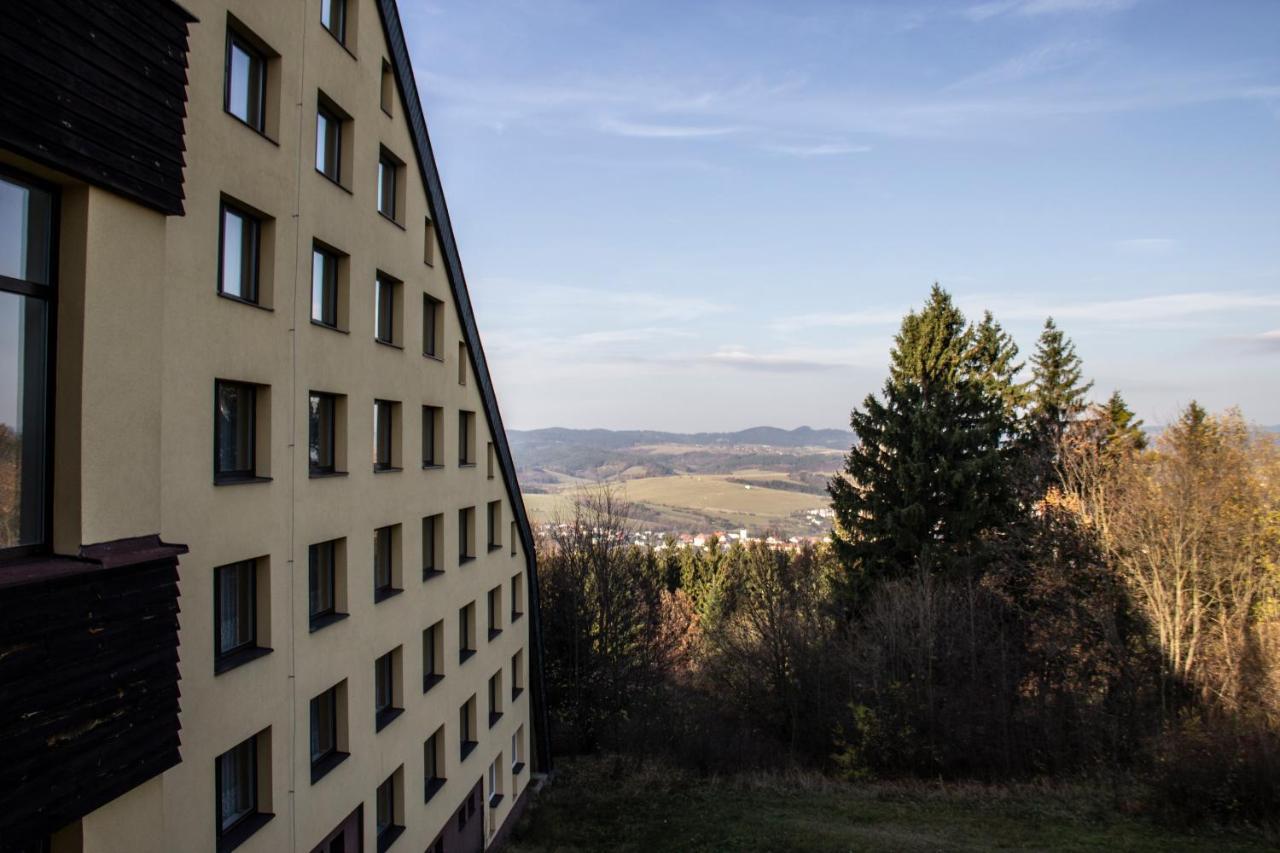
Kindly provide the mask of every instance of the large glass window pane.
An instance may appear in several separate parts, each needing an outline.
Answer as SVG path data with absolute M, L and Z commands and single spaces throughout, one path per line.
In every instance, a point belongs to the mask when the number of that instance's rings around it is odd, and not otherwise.
M 52 230 L 52 196 L 47 192 L 0 177 L 0 275 L 36 284 L 49 284 L 50 245 Z
M 237 38 L 231 37 L 228 48 L 226 92 L 226 109 L 242 121 L 260 131 L 264 129 L 263 118 L 263 107 L 265 84 L 265 64 L 262 57 Z
M 45 540 L 46 473 L 47 469 L 46 412 L 48 389 L 47 362 L 48 310 L 45 300 L 0 291 L 0 548 L 38 544 Z
M 376 280 L 376 297 L 375 312 L 376 334 L 378 340 L 387 343 L 395 343 L 394 317 L 395 311 L 395 282 L 380 276 Z
M 256 810 L 256 738 L 251 738 L 218 757 L 218 773 L 219 827 L 225 831 Z
M 316 169 L 334 181 L 340 181 L 341 137 L 341 121 L 321 108 L 317 114 Z
M 313 763 L 336 751 L 336 689 L 332 688 L 311 701 L 310 705 L 311 727 L 311 759 Z
M 253 645 L 255 641 L 255 619 L 256 563 L 250 559 L 218 568 L 216 574 L 218 586 L 218 654 L 224 655 L 244 647 Z
M 319 248 L 313 250 L 312 311 L 311 316 L 314 321 L 333 327 L 337 326 L 337 257 Z
M 376 831 L 380 835 L 391 826 L 393 821 L 394 777 L 391 777 L 377 789 L 376 822 Z
M 346 0 L 322 0 L 321 9 L 321 16 L 322 24 L 341 42 L 345 43 Z
M 375 530 L 374 539 L 374 569 L 375 589 L 382 590 L 390 587 L 392 580 L 392 550 L 393 530 L 390 526 Z
M 309 400 L 309 456 L 310 468 L 313 473 L 330 473 L 334 472 L 335 400 L 331 395 L 312 393 Z
M 309 546 L 309 570 L 310 616 L 314 617 L 328 614 L 334 612 L 335 606 L 334 596 L 335 576 L 335 546 L 333 540 Z
M 258 251 L 260 227 L 258 220 L 225 203 L 222 208 L 221 231 L 221 254 L 219 268 L 219 290 L 223 294 L 254 302 L 258 300 Z
M 396 182 L 397 166 L 384 156 L 379 161 L 377 197 L 378 210 L 393 220 L 396 216 Z
M 215 438 L 216 444 L 216 475 L 228 477 L 246 477 L 254 475 L 254 440 L 256 387 L 242 383 L 219 381 L 217 385 L 216 394 Z
M 377 659 L 375 666 L 375 710 L 380 711 L 390 708 L 392 704 L 392 657 L 390 653 Z
M 392 403 L 387 401 L 374 401 L 374 425 L 375 433 L 374 466 L 380 470 L 390 469 L 393 463 L 392 450 L 393 431 L 392 414 Z

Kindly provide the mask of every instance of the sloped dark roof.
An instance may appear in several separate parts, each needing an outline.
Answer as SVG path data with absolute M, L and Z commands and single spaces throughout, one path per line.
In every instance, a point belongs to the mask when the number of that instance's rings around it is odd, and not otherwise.
M 398 10 L 395 0 L 377 0 L 381 20 L 388 45 L 405 115 L 408 121 L 416 158 L 423 178 L 450 285 L 459 315 L 476 382 L 493 435 L 495 450 L 526 558 L 527 573 L 527 615 L 530 627 L 530 676 L 534 719 L 535 767 L 544 771 L 551 769 L 551 758 L 542 661 L 543 654 L 535 544 L 523 502 L 510 450 L 479 334 L 439 174 L 434 157 Z

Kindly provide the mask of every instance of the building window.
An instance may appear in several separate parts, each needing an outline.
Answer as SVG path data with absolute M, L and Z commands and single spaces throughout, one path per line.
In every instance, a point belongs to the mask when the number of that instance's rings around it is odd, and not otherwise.
M 378 853 L 384 853 L 404 831 L 403 821 L 402 782 L 403 767 L 399 768 L 378 787 L 376 793 L 376 809 L 375 824 Z
M 250 660 L 270 650 L 261 647 L 262 639 L 259 635 L 259 583 L 258 560 L 250 559 L 218 567 L 214 571 L 215 593 L 214 601 L 215 615 L 215 673 L 221 673 Z
M 425 217 L 424 236 L 424 263 L 430 266 L 434 266 L 436 251 L 436 231 L 434 223 L 430 216 Z
M 384 59 L 382 63 L 380 83 L 380 107 L 387 115 L 392 116 L 395 84 L 394 83 L 393 70 L 389 62 Z
M 401 161 L 384 148 L 380 150 L 378 170 L 377 208 L 380 213 L 391 220 L 399 222 L 400 218 L 400 204 L 398 197 L 402 167 Z
M 375 471 L 400 471 L 399 444 L 399 403 L 394 401 L 374 400 L 374 445 L 373 466 Z
M 475 558 L 475 507 L 460 509 L 458 515 L 459 545 L 459 563 L 465 563 Z
M 443 333 L 444 303 L 424 293 L 423 298 L 423 355 L 433 358 L 441 358 L 440 343 Z
M 468 354 L 465 342 L 459 342 L 458 347 L 458 385 L 466 386 L 467 366 Z
M 399 582 L 401 573 L 399 556 L 400 542 L 400 524 L 377 528 L 374 532 L 374 557 L 373 568 L 375 601 L 380 601 L 403 590 Z
M 490 808 L 495 808 L 501 803 L 503 796 L 502 786 L 503 778 L 502 766 L 503 759 L 500 753 L 490 766 L 488 772 L 488 780 L 489 796 L 488 801 Z
M 346 40 L 347 8 L 347 0 L 321 0 L 321 22 L 325 29 L 333 35 L 338 42 L 345 44 Z
M 460 707 L 459 716 L 460 746 L 461 759 L 465 759 L 477 745 L 476 712 L 477 697 L 473 695 Z
M 502 524 L 501 501 L 490 501 L 487 506 L 487 544 L 489 552 L 501 549 L 501 532 Z
M 48 416 L 53 374 L 49 343 L 56 314 L 49 308 L 54 295 L 52 247 L 57 223 L 55 194 L 7 174 L 0 177 L 0 387 L 5 388 L 6 400 L 0 407 L 0 480 L 6 487 L 0 506 L 0 551 L 9 557 L 46 549 L 49 540 L 48 491 L 52 465 Z
M 501 616 L 501 586 L 492 588 L 488 593 L 487 598 L 488 637 L 491 641 L 501 634 L 502 629 Z
M 439 621 L 423 631 L 422 639 L 423 645 L 423 690 L 424 694 L 443 679 L 443 621 Z
M 263 732 L 249 738 L 217 757 L 215 761 L 215 790 L 218 825 L 218 850 L 229 850 L 245 839 L 272 816 L 259 814 L 259 750 L 269 743 L 269 732 Z M 269 774 L 269 751 L 266 764 Z
M 232 482 L 257 479 L 257 403 L 260 387 L 249 383 L 220 380 L 215 381 L 215 453 L 215 482 Z
M 342 568 L 346 540 L 337 539 L 314 544 L 309 547 L 309 610 L 310 630 L 315 631 L 345 616 L 345 586 Z
M 517 552 L 517 527 L 515 521 L 511 521 L 509 525 L 510 556 L 516 556 Z
M 425 580 L 443 573 L 443 514 L 437 514 L 423 518 L 422 525 L 422 543 L 423 579 Z
M 502 702 L 503 696 L 501 670 L 492 675 L 488 682 L 489 718 L 489 728 L 495 726 L 502 716 Z
M 227 39 L 224 102 L 224 109 L 244 123 L 261 133 L 266 133 L 266 102 L 267 60 L 263 52 L 254 47 L 241 35 L 229 30 Z
M 523 616 L 523 577 L 520 573 L 512 576 L 510 584 L 511 590 L 511 621 L 515 621 Z
M 336 395 L 312 391 L 309 396 L 309 469 L 311 477 L 343 473 L 338 467 L 338 418 L 339 400 Z
M 379 271 L 375 280 L 375 339 L 381 343 L 399 347 L 401 343 L 401 303 L 400 290 L 402 283 L 398 280 Z
M 474 452 L 475 413 L 468 411 L 459 411 L 459 434 L 458 441 L 459 465 L 475 465 Z
M 475 651 L 475 603 L 473 602 L 459 609 L 459 655 L 460 663 L 464 662 L 474 655 Z
M 446 780 L 445 765 L 443 748 L 444 740 L 444 727 L 442 725 L 424 742 L 424 785 L 425 793 L 424 800 L 429 801 L 434 794 L 443 787 Z
M 422 468 L 436 468 L 443 466 L 443 408 L 435 406 L 422 406 Z
M 316 141 L 316 170 L 335 183 L 342 183 L 342 130 L 343 120 L 331 110 L 322 105 L 317 108 Z
M 224 200 L 221 204 L 219 246 L 218 291 L 221 295 L 255 304 L 259 304 L 260 266 L 260 253 L 262 226 L 261 219 L 241 206 Z
M 523 650 L 518 650 L 512 657 L 511 663 L 512 671 L 511 677 L 512 691 L 512 700 L 513 702 L 522 694 L 524 685 L 524 675 Z
M 401 714 L 403 709 L 401 672 L 402 668 L 402 649 L 398 647 L 375 660 L 375 730 L 379 731 Z
M 495 476 L 495 449 L 494 442 L 487 442 L 487 478 L 492 480 Z
M 342 329 L 345 324 L 345 306 L 341 296 L 342 281 L 340 277 L 344 255 L 316 241 L 313 246 L 312 290 L 311 295 L 311 319 L 313 323 L 334 329 Z
M 345 717 L 345 680 L 310 700 L 310 750 L 312 785 L 346 758 L 343 728 L 340 724 L 340 711 Z
M 513 776 L 518 775 L 524 769 L 524 728 L 521 724 L 512 735 L 511 747 L 512 765 L 511 769 Z M 513 779 L 513 795 L 518 791 L 516 780 Z

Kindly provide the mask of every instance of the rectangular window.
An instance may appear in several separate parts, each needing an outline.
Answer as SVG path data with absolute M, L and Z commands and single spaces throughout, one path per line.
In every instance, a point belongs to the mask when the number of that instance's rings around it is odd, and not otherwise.
M 311 318 L 314 323 L 336 329 L 339 328 L 339 254 L 317 244 L 313 248 Z
M 488 777 L 489 798 L 488 801 L 490 808 L 496 808 L 501 802 L 503 798 L 502 783 L 502 771 L 503 759 L 500 752 L 489 768 Z
M 258 735 L 251 737 L 219 756 L 215 763 L 218 834 L 220 839 L 257 813 L 258 793 L 257 786 L 258 766 Z
M 487 442 L 487 479 L 493 479 L 495 475 L 495 448 L 493 442 Z
M 402 661 L 402 648 L 398 647 L 375 660 L 375 730 L 379 731 L 400 715 L 402 708 L 402 683 L 401 679 Z
M 375 713 L 380 713 L 391 708 L 393 704 L 392 689 L 392 655 L 389 653 L 378 658 L 375 662 Z
M 241 207 L 223 200 L 221 204 L 219 244 L 218 291 L 221 295 L 255 304 L 259 303 L 260 263 L 260 253 L 262 226 L 261 219 Z
M 460 663 L 464 662 L 474 654 L 475 648 L 475 603 L 473 602 L 459 609 L 459 653 Z
M 501 534 L 502 524 L 501 501 L 490 501 L 487 506 L 487 543 L 489 551 L 501 549 Z
M 458 517 L 459 545 L 459 563 L 465 563 L 475 558 L 475 507 L 470 507 L 459 510 Z
M 341 609 L 345 602 L 342 598 L 340 563 L 343 540 L 332 540 L 310 545 L 308 554 L 309 570 L 309 608 L 310 627 L 313 632 L 342 616 Z
M 256 406 L 258 387 L 248 383 L 220 380 L 215 381 L 215 482 L 224 482 L 256 478 Z
M 383 273 L 378 273 L 375 280 L 375 337 L 378 342 L 395 346 L 401 346 L 401 301 L 400 294 L 401 282 Z
M 458 347 L 458 384 L 466 386 L 467 366 L 468 355 L 465 342 L 459 342 Z
M 422 544 L 423 576 L 424 580 L 443 573 L 443 514 L 437 514 L 423 518 L 422 525 Z
M 501 719 L 503 710 L 502 703 L 503 694 L 501 680 L 501 669 L 490 677 L 488 684 L 489 716 L 489 727 L 492 728 Z
M 490 589 L 487 595 L 487 612 L 489 641 L 494 639 L 502 632 L 501 613 L 501 586 Z
M 512 576 L 510 584 L 511 592 L 511 616 L 512 622 L 520 618 L 523 614 L 523 577 L 520 573 Z
M 510 556 L 516 556 L 517 552 L 517 527 L 515 521 L 511 521 L 509 525 Z
M 321 23 L 339 42 L 345 44 L 346 38 L 347 0 L 321 0 Z
M 265 114 L 267 63 L 264 55 L 237 33 L 229 31 L 227 39 L 224 96 L 224 109 L 244 123 L 261 133 L 265 133 Z
M 384 149 L 380 152 L 378 168 L 377 203 L 377 208 L 380 213 L 394 221 L 399 221 L 399 212 L 397 194 L 400 163 Z
M 461 757 L 464 760 L 477 745 L 476 714 L 476 696 L 474 695 L 460 707 L 459 716 L 460 745 Z
M 400 470 L 398 447 L 397 449 L 399 403 L 392 401 L 374 400 L 374 435 L 375 439 L 373 465 L 375 471 L 389 471 Z
M 9 557 L 44 550 L 49 540 L 48 485 L 52 469 L 51 446 L 48 439 L 52 368 L 49 343 L 55 317 L 49 306 L 54 294 L 52 251 L 56 225 L 56 195 L 8 174 L 0 177 L 0 395 L 0 482 L 3 486 L 3 497 L 0 501 L 0 551 Z
M 424 262 L 430 266 L 434 266 L 436 251 L 436 231 L 434 223 L 430 216 L 425 218 L 424 237 Z
M 343 178 L 342 171 L 342 150 L 343 120 L 333 111 L 320 105 L 317 109 L 316 140 L 316 170 L 335 183 L 341 183 Z
M 374 532 L 374 557 L 373 568 L 375 601 L 379 601 L 401 590 L 399 582 L 399 565 L 400 525 L 391 525 L 378 528 Z
M 439 621 L 423 631 L 422 639 L 423 645 L 423 691 L 426 692 L 443 678 L 443 621 Z
M 471 465 L 475 464 L 474 454 L 475 413 L 468 411 L 459 411 L 459 430 L 458 443 L 459 465 Z
M 375 826 L 378 853 L 383 853 L 404 831 L 402 814 L 403 808 L 401 801 L 402 794 L 400 778 L 403 772 L 402 766 L 381 784 L 376 790 L 376 803 Z
M 312 476 L 331 474 L 336 472 L 337 401 L 335 395 L 319 392 L 310 392 L 309 399 L 309 468 Z
M 312 768 L 312 784 L 316 783 L 345 757 L 340 712 L 345 711 L 345 681 L 340 683 L 311 699 L 310 704 L 310 756 Z
M 523 770 L 524 764 L 524 730 L 523 725 L 519 725 L 512 736 L 511 748 L 512 762 L 512 770 L 513 776 L 518 774 Z M 515 781 L 513 778 L 513 796 L 518 789 Z
M 389 62 L 384 59 L 382 65 L 380 83 L 380 105 L 382 110 L 388 115 L 392 115 L 395 83 L 394 83 L 393 70 Z
M 446 780 L 443 748 L 444 738 L 444 727 L 440 726 L 424 743 L 424 769 L 425 799 L 427 800 L 443 786 Z
M 512 701 L 514 701 L 520 696 L 523 691 L 524 683 L 524 674 L 523 651 L 519 650 L 512 656 L 511 665 L 512 671 L 511 675 L 512 693 Z
M 444 306 L 442 302 L 424 293 L 423 298 L 423 355 L 434 358 L 440 358 L 440 340 L 443 334 L 443 328 Z
M 422 464 L 424 468 L 434 468 L 443 466 L 443 408 L 435 406 L 422 406 Z
M 257 643 L 257 614 L 256 610 L 257 586 L 257 560 L 246 560 L 214 568 L 215 586 L 216 664 L 245 651 L 255 648 Z

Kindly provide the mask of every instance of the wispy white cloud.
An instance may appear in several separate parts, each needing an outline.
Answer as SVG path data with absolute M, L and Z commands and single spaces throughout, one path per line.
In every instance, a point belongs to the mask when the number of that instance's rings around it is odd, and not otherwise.
M 827 142 L 825 143 L 799 144 L 787 144 L 773 143 L 762 146 L 765 150 L 775 153 L 804 158 L 838 156 L 868 152 L 872 150 L 871 146 L 846 143 Z
M 713 125 L 660 124 L 635 122 L 612 118 L 604 118 L 599 124 L 599 129 L 604 132 L 620 136 L 649 139 L 692 139 L 723 136 L 742 132 L 743 128 L 735 126 Z
M 772 352 L 768 353 L 753 352 L 742 346 L 732 345 L 721 347 L 715 351 L 698 358 L 702 363 L 738 370 L 760 372 L 783 372 L 788 373 L 822 371 L 845 367 L 847 363 L 836 360 L 831 360 L 796 354 Z
M 1080 65 L 1084 60 L 1097 54 L 1103 46 L 1097 40 L 1069 40 L 1049 43 L 1021 53 L 960 79 L 946 87 L 945 91 L 969 90 L 1010 84 L 1032 78 L 1059 72 Z
M 962 14 L 971 21 L 981 22 L 1007 14 L 1026 16 L 1055 15 L 1073 13 L 1085 13 L 1104 14 L 1123 11 L 1136 5 L 1139 0 L 993 0 L 973 5 L 965 9 Z

